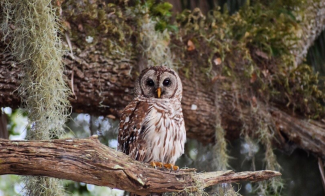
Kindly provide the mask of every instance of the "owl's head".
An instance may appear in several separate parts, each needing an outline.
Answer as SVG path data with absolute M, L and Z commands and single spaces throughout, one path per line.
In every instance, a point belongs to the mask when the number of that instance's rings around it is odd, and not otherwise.
M 182 97 L 182 84 L 180 79 L 177 73 L 173 70 L 167 67 L 161 66 L 157 66 L 153 67 L 150 67 L 142 71 L 137 82 L 135 86 L 135 92 L 137 96 L 143 96 L 147 98 L 158 98 L 165 99 L 178 98 L 180 101 Z

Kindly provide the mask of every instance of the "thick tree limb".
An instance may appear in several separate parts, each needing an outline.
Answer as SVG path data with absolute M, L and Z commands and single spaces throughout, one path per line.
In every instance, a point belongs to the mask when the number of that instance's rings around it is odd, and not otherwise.
M 278 132 L 279 130 L 279 135 L 283 135 L 283 146 L 290 142 L 295 142 L 293 143 L 303 149 L 307 149 L 319 156 L 325 159 L 325 151 L 324 153 L 325 145 L 325 123 L 311 120 L 301 119 L 287 114 L 274 107 L 269 107 L 269 111 L 272 115 L 272 119 L 276 125 Z
M 303 21 L 301 25 L 302 29 L 302 32 L 297 32 L 297 36 L 300 38 L 298 42 L 292 51 L 293 53 L 296 57 L 296 65 L 298 65 L 302 63 L 304 59 L 307 55 L 309 47 L 313 45 L 314 42 L 324 29 L 325 27 L 325 5 L 324 0 L 320 0 L 319 2 L 315 2 L 311 0 L 308 0 L 307 6 L 304 11 L 305 12 L 300 13 L 298 12 L 296 17 L 299 18 L 303 18 Z
M 152 168 L 146 164 L 133 160 L 125 154 L 109 148 L 99 142 L 95 136 L 88 139 L 65 139 L 46 141 L 11 141 L 0 138 L 0 175 L 8 174 L 25 175 L 46 176 L 65 179 L 97 185 L 121 189 L 134 192 L 138 194 L 145 195 L 151 192 L 161 193 L 164 192 L 177 192 L 185 190 L 194 191 L 198 189 L 225 182 L 254 181 L 266 180 L 273 177 L 280 176 L 280 172 L 264 170 L 264 171 L 234 173 L 233 171 L 222 171 L 202 173 L 196 173 L 189 169 L 181 170 L 177 172 L 172 171 L 160 170 Z M 197 187 L 198 183 L 201 187 Z
M 119 59 L 104 55 L 103 48 L 100 44 L 94 45 L 90 45 L 85 48 L 80 47 L 76 40 L 72 40 L 72 45 L 74 56 L 66 55 L 64 60 L 66 80 L 72 90 L 73 94 L 70 99 L 74 112 L 82 112 L 97 115 L 108 115 L 113 118 L 118 118 L 121 111 L 132 98 L 132 93 L 136 74 L 139 70 L 137 57 L 130 56 L 126 59 Z M 192 67 L 190 67 L 191 77 L 186 77 L 186 73 L 180 72 L 180 76 L 182 80 L 184 89 L 182 104 L 187 132 L 188 138 L 194 138 L 204 143 L 210 143 L 215 141 L 216 112 L 221 112 L 221 118 L 222 126 L 227 132 L 227 138 L 238 138 L 243 127 L 241 126 L 251 120 L 251 109 L 250 98 L 234 97 L 235 93 L 228 90 L 219 89 L 216 94 L 214 84 L 222 81 L 207 81 L 206 77 L 202 77 L 203 73 L 199 71 L 200 64 L 195 60 L 202 57 L 195 53 L 190 53 L 185 60 L 191 62 Z M 288 143 L 294 142 L 299 147 L 309 151 L 325 158 L 325 128 L 324 123 L 306 120 L 287 113 L 271 106 L 261 107 L 261 112 L 267 120 L 277 125 L 278 133 L 283 134 L 284 138 L 282 147 Z M 4 42 L 0 42 L 0 106 L 19 107 L 20 100 L 17 89 L 20 84 L 20 79 L 23 75 L 20 65 L 13 58 L 9 50 L 4 50 L 9 46 Z M 97 22 L 78 16 L 79 17 L 66 19 L 71 23 L 71 28 L 81 34 L 85 34 L 85 32 L 79 29 L 78 24 L 88 24 Z M 321 22 L 317 24 L 317 29 L 321 29 L 323 22 L 323 13 L 319 16 L 315 15 Z M 178 47 L 183 47 L 187 44 L 181 43 L 177 40 L 173 40 Z M 308 36 L 309 43 L 314 40 L 316 36 Z M 239 57 L 235 61 L 239 63 L 244 60 Z M 303 34 L 314 34 L 310 28 L 310 31 Z M 216 109 L 216 102 L 219 102 L 219 110 Z M 244 124 L 243 118 L 247 121 Z M 286 108 L 283 105 L 281 109 Z M 241 108 L 240 112 L 237 108 Z
M 101 114 L 110 114 L 118 118 L 120 112 L 132 98 L 132 93 L 134 78 L 127 74 L 133 70 L 130 64 L 136 64 L 132 61 L 116 61 L 112 62 L 107 59 L 102 59 L 103 64 L 96 62 L 91 62 L 86 65 L 77 63 L 80 61 L 84 62 L 86 60 L 76 55 L 74 60 L 68 57 L 64 61 L 67 70 L 66 74 L 69 84 L 73 76 L 73 83 L 74 95 L 70 99 L 72 105 L 75 112 L 83 112 L 96 115 Z M 201 81 L 199 76 L 197 76 L 197 83 L 193 82 L 180 73 L 184 85 L 184 89 L 182 105 L 183 109 L 188 137 L 197 139 L 202 142 L 207 143 L 214 141 L 216 112 L 215 105 L 215 95 L 212 90 L 212 85 L 207 86 L 205 81 Z M 275 122 L 280 132 L 287 137 L 282 146 L 289 142 L 294 142 L 299 147 L 314 153 L 321 157 L 325 158 L 325 124 L 323 123 L 292 116 L 274 107 L 268 106 L 263 106 L 260 110 L 269 121 Z M 0 53 L 0 58 L 5 58 L 0 63 L 0 106 L 6 106 L 17 107 L 20 103 L 19 97 L 16 90 L 19 86 L 22 73 L 19 66 L 14 62 L 9 54 L 4 52 Z M 237 138 L 241 132 L 242 121 L 239 117 L 241 114 L 234 105 L 235 99 L 229 92 L 220 90 L 220 109 L 222 120 L 222 124 L 227 133 L 227 138 Z M 240 101 L 241 113 L 244 118 L 250 118 L 250 105 Z M 193 104 L 197 106 L 196 110 L 190 109 Z M 111 62 L 111 66 L 103 65 Z

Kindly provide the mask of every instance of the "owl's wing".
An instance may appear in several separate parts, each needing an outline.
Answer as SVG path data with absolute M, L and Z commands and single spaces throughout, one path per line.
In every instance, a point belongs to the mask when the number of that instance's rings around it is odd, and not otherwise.
M 132 101 L 132 102 L 128 104 L 122 113 L 120 120 L 118 140 L 118 150 L 119 150 L 129 155 L 136 160 L 141 161 L 145 158 L 146 150 L 145 146 L 145 142 L 140 135 L 143 123 L 147 114 L 148 108 L 149 106 L 147 102 L 136 101 Z

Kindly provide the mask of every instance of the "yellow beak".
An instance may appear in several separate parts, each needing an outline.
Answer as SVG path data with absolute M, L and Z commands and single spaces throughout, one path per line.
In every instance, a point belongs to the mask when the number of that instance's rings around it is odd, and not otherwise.
M 159 99 L 161 96 L 161 88 L 159 86 L 157 89 L 157 95 Z

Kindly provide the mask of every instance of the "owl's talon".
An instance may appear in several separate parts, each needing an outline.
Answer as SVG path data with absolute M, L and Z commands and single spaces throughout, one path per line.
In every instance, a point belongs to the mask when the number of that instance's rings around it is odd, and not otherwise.
M 171 164 L 164 164 L 164 167 L 170 170 L 178 171 L 179 169 L 179 167 L 175 165 Z
M 173 165 L 171 164 L 164 164 L 164 167 L 170 170 L 172 169 Z
M 163 163 L 159 162 L 150 162 L 150 165 L 154 167 L 154 168 L 159 167 L 161 168 L 163 165 Z
M 179 167 L 175 165 L 173 167 L 174 172 L 175 171 L 179 171 Z

